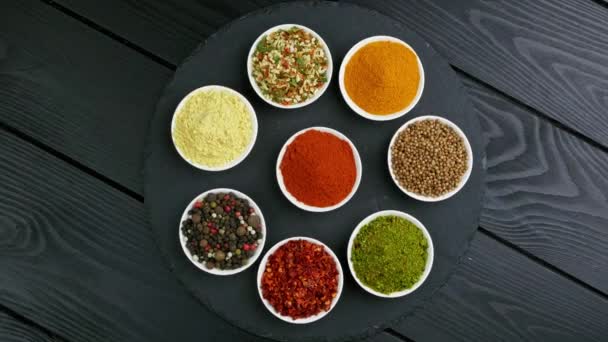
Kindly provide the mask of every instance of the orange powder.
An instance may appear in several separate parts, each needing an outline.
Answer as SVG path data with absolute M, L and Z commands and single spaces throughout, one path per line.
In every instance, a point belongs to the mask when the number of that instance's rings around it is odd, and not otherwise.
M 417 57 L 413 51 L 400 43 L 385 41 L 380 41 L 367 44 L 358 50 L 352 57 L 346 66 L 344 80 L 346 90 L 350 98 L 360 107 L 369 113 L 379 115 L 388 115 L 401 111 L 413 101 L 416 95 L 420 81 L 420 76 Z

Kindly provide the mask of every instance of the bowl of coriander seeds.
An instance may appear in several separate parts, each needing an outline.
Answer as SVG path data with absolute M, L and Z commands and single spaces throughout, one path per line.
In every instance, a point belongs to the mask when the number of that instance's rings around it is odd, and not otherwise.
M 388 151 L 388 166 L 391 177 L 395 183 L 405 194 L 420 201 L 433 202 L 441 201 L 452 197 L 462 189 L 468 180 L 473 166 L 473 156 L 470 144 L 466 136 L 459 127 L 450 121 L 442 117 L 429 115 L 415 118 L 408 121 L 397 130 L 391 139 Z

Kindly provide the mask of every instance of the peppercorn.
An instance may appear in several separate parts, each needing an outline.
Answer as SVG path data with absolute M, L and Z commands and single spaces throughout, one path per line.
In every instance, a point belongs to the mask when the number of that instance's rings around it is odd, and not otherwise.
M 223 193 L 215 196 L 208 195 L 200 201 L 195 202 L 201 205 L 197 208 L 193 206 L 187 212 L 189 217 L 183 221 L 180 230 L 187 240 L 186 247 L 190 252 L 194 261 L 201 263 L 210 269 L 234 269 L 246 264 L 248 259 L 254 256 L 257 245 L 263 238 L 262 234 L 251 235 L 247 227 L 237 224 L 241 221 L 246 220 L 252 215 L 259 217 L 252 208 L 248 205 L 246 200 L 241 199 L 230 193 Z M 248 244 L 249 250 L 245 252 L 242 248 L 244 244 Z M 247 215 L 242 215 L 243 211 Z

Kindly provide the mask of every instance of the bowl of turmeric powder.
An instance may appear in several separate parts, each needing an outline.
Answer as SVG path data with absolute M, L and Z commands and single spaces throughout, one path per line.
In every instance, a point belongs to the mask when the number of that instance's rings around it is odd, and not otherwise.
M 425 83 L 424 70 L 420 59 L 412 47 L 400 39 L 389 36 L 373 36 L 360 41 L 351 48 L 345 56 L 342 62 L 339 73 L 339 86 L 344 99 L 351 109 L 361 116 L 371 120 L 380 121 L 385 121 L 399 118 L 412 110 L 421 98 Z

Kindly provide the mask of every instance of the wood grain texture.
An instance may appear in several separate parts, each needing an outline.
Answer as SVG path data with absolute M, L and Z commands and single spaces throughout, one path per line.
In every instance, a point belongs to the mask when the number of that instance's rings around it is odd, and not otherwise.
M 487 1 L 475 0 L 390 0 L 386 1 L 346 0 L 363 6 L 372 8 L 395 18 L 424 37 L 455 66 L 529 105 L 608 147 L 608 12 L 605 7 L 588 0 L 544 0 L 538 1 L 516 0 Z M 166 1 L 148 0 L 137 2 L 110 1 L 111 5 L 90 0 L 59 0 L 58 2 L 99 24 L 112 30 L 159 56 L 177 64 L 208 34 L 225 22 L 256 7 L 250 1 L 231 8 L 229 2 L 189 0 L 170 5 Z
M 490 141 L 488 148 L 488 181 L 481 226 L 598 289 L 608 294 L 608 272 L 599 271 L 608 269 L 608 255 L 602 253 L 608 245 L 608 202 L 604 191 L 607 187 L 607 154 L 563 130 L 555 128 L 549 121 L 541 119 L 529 109 L 461 75 L 476 109 L 483 121 L 485 133 Z M 452 5 L 444 1 L 389 2 L 368 2 L 370 6 L 386 6 L 386 12 L 412 27 L 444 53 L 453 64 L 480 68 L 486 78 L 501 70 L 522 67 L 533 87 L 542 84 L 548 88 L 555 88 L 555 83 L 536 77 L 534 72 L 525 68 L 525 61 L 513 61 L 513 55 L 502 56 L 500 70 L 486 70 L 493 61 L 494 47 L 485 43 L 465 54 L 465 50 L 479 38 L 474 29 L 482 27 L 492 28 L 497 24 L 489 19 L 483 21 L 485 26 L 473 25 L 476 21 L 459 19 L 467 13 L 485 17 L 500 10 L 519 14 L 518 6 L 531 6 L 530 13 L 541 10 L 532 3 L 517 1 L 504 4 L 500 1 L 479 3 L 469 0 Z M 149 44 L 150 37 L 144 33 L 133 31 L 135 26 L 150 29 L 153 23 L 149 18 L 157 5 L 157 0 L 146 0 L 145 13 L 140 13 L 132 3 L 127 12 L 131 21 L 139 25 L 127 25 L 97 9 L 93 1 L 60 0 L 78 13 L 105 25 L 122 36 L 127 36 L 135 43 L 153 53 L 165 56 L 174 64 L 183 59 L 182 55 L 162 55 L 166 52 L 156 44 Z M 569 34 L 578 36 L 581 41 L 575 44 L 564 30 L 549 31 L 537 26 L 529 27 L 529 14 L 523 14 L 515 22 L 522 26 L 518 33 L 523 37 L 534 36 L 537 41 L 549 41 L 561 48 L 555 50 L 555 55 L 548 55 L 539 66 L 549 65 L 563 51 L 570 49 L 583 53 L 580 44 L 589 44 L 589 59 L 597 59 L 601 49 L 602 35 L 597 42 L 584 38 L 591 34 L 589 30 L 603 30 L 596 23 L 587 27 L 572 27 L 574 18 L 565 21 Z M 181 7 L 192 8 L 194 22 L 214 21 L 207 17 L 220 10 L 215 2 L 187 2 L 180 2 Z M 563 8 L 557 9 L 552 4 L 539 17 L 547 26 L 552 19 L 547 16 L 553 12 L 557 19 L 565 14 Z M 170 42 L 182 46 L 184 51 L 195 47 L 199 43 L 191 39 L 177 39 Z M 516 20 L 505 12 L 504 32 L 490 29 L 505 40 L 509 33 L 509 20 Z M 589 14 L 601 20 L 602 13 L 591 14 L 586 10 L 590 5 L 581 4 L 581 23 L 587 22 Z M 188 17 L 172 20 L 171 26 L 191 27 Z M 608 122 L 605 118 L 589 119 L 599 122 L 596 127 Z M 602 85 L 585 84 L 601 93 Z M 578 1 L 564 7 L 573 11 Z M 208 8 L 210 12 L 195 11 L 201 6 Z M 199 30 L 199 36 L 205 36 L 209 31 Z M 454 27 L 450 30 L 446 22 L 452 23 Z M 515 78 L 508 84 L 515 84 L 519 78 Z M 593 72 L 601 78 L 602 72 Z M 591 110 L 579 114 L 595 113 Z M 597 7 L 603 13 L 608 10 Z M 579 102 L 570 100 L 573 106 Z
M 59 160 L 0 130 L 0 247 L 0 302 L 12 310 L 71 341 L 187 341 L 200 339 L 255 340 L 210 313 L 180 285 L 166 267 L 151 236 L 144 217 L 143 204 L 117 191 Z
M 0 121 L 36 139 L 46 145 L 134 191 L 140 191 L 142 186 L 140 177 L 141 157 L 149 115 L 153 112 L 155 103 L 170 74 L 169 70 L 59 12 L 38 0 L 25 0 L 3 3 L 0 12 Z
M 165 269 L 144 221 L 143 205 L 0 130 L 0 183 L 4 185 L 0 191 L 0 298 L 3 304 L 70 340 L 79 341 L 112 340 L 193 340 L 203 336 L 209 340 L 243 339 L 236 329 L 229 327 L 203 309 L 176 284 L 172 275 Z M 608 331 L 602 324 L 608 312 L 607 301 L 479 233 L 456 274 L 420 313 L 409 318 L 396 329 L 418 341 L 434 340 L 439 337 L 472 341 L 505 338 L 529 340 L 547 338 L 596 340 Z M 390 341 L 391 337 L 381 336 L 376 338 Z
M 509 282 L 505 285 L 506 280 L 502 278 L 508 278 L 510 274 L 500 274 L 497 279 L 494 273 L 489 273 L 488 268 L 497 268 L 504 267 L 504 263 L 499 263 L 494 260 L 484 260 L 495 254 L 488 254 L 487 250 L 500 248 L 500 245 L 496 246 L 496 243 L 491 243 L 474 241 L 475 247 L 483 257 L 478 259 L 484 259 L 482 262 L 491 264 L 483 267 L 483 271 L 479 271 L 481 275 L 477 276 L 466 273 L 462 273 L 458 281 L 451 281 L 448 285 L 442 292 L 443 293 L 447 292 L 449 296 L 443 295 L 436 298 L 433 302 L 433 307 L 430 306 L 429 309 L 424 311 L 424 316 L 418 316 L 413 317 L 420 320 L 413 320 L 416 330 L 412 330 L 411 337 L 417 337 L 413 335 L 425 337 L 421 340 L 444 337 L 454 333 L 453 331 L 449 332 L 445 332 L 446 329 L 440 329 L 428 322 L 443 322 L 444 318 L 446 321 L 445 326 L 452 330 L 470 331 L 472 336 L 482 339 L 485 337 L 492 336 L 496 337 L 499 336 L 499 332 L 503 332 L 509 336 L 513 336 L 513 332 L 509 335 L 509 329 L 518 329 L 519 325 L 512 325 L 519 321 L 513 318 L 514 312 L 520 312 L 525 313 L 526 310 L 530 310 L 539 317 L 545 313 L 550 313 L 549 318 L 561 313 L 558 310 L 573 310 L 570 305 L 571 301 L 570 297 L 563 303 L 560 304 L 560 299 L 553 296 L 549 297 L 551 301 L 532 301 L 537 306 L 531 307 L 526 307 L 522 310 L 520 301 L 524 303 L 531 299 L 527 297 L 532 297 L 534 300 L 538 293 L 532 292 L 527 292 L 525 281 L 529 281 L 530 277 L 529 273 L 526 269 L 531 269 L 531 272 L 535 274 L 542 270 L 537 264 L 536 267 L 529 266 L 530 262 L 525 259 L 520 260 L 516 265 L 518 271 L 528 275 L 526 276 L 518 286 L 512 285 Z M 96 298 L 107 296 L 110 296 L 107 282 L 114 277 L 112 274 L 104 275 L 102 274 L 101 280 L 102 290 L 97 289 L 98 284 L 95 282 L 88 281 L 86 286 L 77 284 L 75 285 L 70 284 L 71 280 L 66 280 L 60 275 L 55 275 L 54 277 L 50 277 L 48 281 L 53 281 L 53 286 L 51 287 L 44 283 L 44 279 L 47 279 L 46 274 L 46 264 L 55 265 L 54 270 L 60 269 L 65 268 L 69 269 L 71 265 L 71 260 L 64 255 L 68 254 L 60 248 L 52 247 L 45 243 L 45 249 L 46 253 L 38 259 L 31 259 L 29 255 L 32 254 L 36 255 L 36 253 L 24 253 L 23 258 L 25 261 L 19 264 L 26 264 L 23 269 L 30 270 L 35 274 L 36 272 L 41 273 L 36 276 L 26 275 L 21 277 L 21 283 L 14 286 L 22 288 L 20 289 L 10 289 L 22 295 L 17 299 L 19 307 L 23 309 L 22 312 L 31 312 L 42 321 L 46 323 L 48 318 L 54 318 L 53 326 L 70 331 L 77 340 L 89 340 L 92 338 L 85 338 L 88 336 L 98 336 L 103 333 L 104 328 L 96 327 L 91 327 L 93 323 L 87 322 L 85 320 L 84 329 L 79 329 L 75 323 L 70 324 L 69 321 L 76 321 L 80 323 L 80 315 L 82 314 L 85 318 L 92 311 L 95 315 L 99 312 L 105 312 L 105 315 L 119 321 L 123 316 L 113 317 L 113 311 L 106 308 L 113 306 L 98 299 L 89 299 L 85 300 L 85 306 L 79 303 L 83 300 L 78 296 L 83 296 L 87 299 L 87 293 L 91 293 L 95 294 Z M 526 235 L 520 233 L 514 234 L 511 232 L 524 231 L 533 232 L 537 229 L 545 227 L 553 228 L 545 223 L 548 221 L 543 222 L 537 221 L 545 215 L 541 212 L 533 214 L 533 207 L 528 207 L 526 215 L 520 215 L 520 211 L 523 206 L 521 200 L 516 197 L 518 196 L 501 195 L 501 198 L 495 207 L 491 208 L 492 215 L 484 215 L 484 224 L 493 225 L 497 225 L 497 228 L 489 227 L 492 229 L 503 230 L 500 236 L 505 236 L 505 232 L 509 232 L 510 239 L 515 239 L 516 236 L 522 237 Z M 115 159 L 117 163 L 123 163 L 128 166 L 121 166 L 122 172 L 116 173 L 113 174 L 112 178 L 120 181 L 124 184 L 124 180 L 129 178 L 128 177 L 124 177 L 123 172 L 127 174 L 137 174 L 139 172 L 137 168 L 129 169 L 139 162 L 141 150 L 134 151 L 142 146 L 137 146 L 125 145 L 111 151 L 103 153 L 97 153 L 96 146 L 82 152 L 84 156 L 77 154 L 69 154 L 72 153 L 64 148 L 64 152 L 68 155 L 72 156 L 76 160 L 90 160 L 84 165 L 89 165 L 92 167 L 97 167 L 98 163 L 102 165 L 109 160 Z M 39 235 L 44 237 L 42 240 L 46 241 L 50 235 L 51 240 L 56 239 L 59 241 L 63 241 L 62 234 L 68 234 L 68 236 L 75 234 L 95 234 L 95 238 L 88 243 L 94 245 L 99 249 L 104 249 L 108 248 L 112 250 L 112 244 L 108 245 L 108 241 L 114 241 L 104 233 L 107 232 L 121 231 L 117 228 L 107 229 L 105 226 L 92 231 L 92 233 L 87 233 L 86 230 L 92 228 L 87 225 L 81 225 L 81 221 L 69 216 L 72 223 L 66 225 L 67 229 L 63 227 L 60 234 L 55 231 L 57 227 L 50 231 L 49 235 L 44 234 L 42 235 L 31 234 L 28 229 L 26 236 L 32 236 L 35 242 Z M 523 128 L 516 124 L 514 126 L 515 119 L 509 119 L 505 124 L 502 120 L 491 117 L 484 118 L 484 127 L 491 129 L 487 132 L 494 132 L 489 134 L 490 139 L 490 143 L 489 147 L 496 151 L 500 151 L 497 153 L 508 153 L 506 152 L 499 152 L 502 151 L 508 151 L 508 141 L 499 137 L 495 136 L 495 134 L 512 134 L 513 127 L 517 127 L 523 131 Z M 535 159 L 528 159 L 524 160 L 520 158 L 510 159 L 506 161 L 495 160 L 493 165 L 491 162 L 492 158 L 489 158 L 488 163 L 492 172 L 496 172 L 498 178 L 488 183 L 491 189 L 493 181 L 497 187 L 494 189 L 498 190 L 497 195 L 500 195 L 500 188 L 498 186 L 499 182 L 503 182 L 503 187 L 507 184 L 507 191 L 513 191 L 514 189 L 508 187 L 509 178 L 507 173 L 504 173 L 499 164 L 510 163 L 523 169 L 519 174 L 526 174 L 527 170 L 533 170 L 537 166 L 529 163 Z M 527 326 L 528 330 L 521 333 L 526 335 L 522 337 L 518 335 L 514 339 L 522 339 L 526 338 L 530 339 L 534 336 L 542 335 L 543 332 L 547 332 L 547 336 L 554 336 L 554 331 L 561 331 L 560 328 L 561 324 L 556 327 L 549 322 L 549 326 L 542 324 L 547 323 L 539 318 L 538 320 L 541 324 Z M 38 19 L 44 21 L 49 27 L 45 27 L 35 33 L 42 36 L 42 30 L 56 30 L 52 27 L 66 27 L 77 32 L 85 32 L 87 39 L 91 39 L 95 43 L 94 35 L 88 30 L 77 27 L 79 25 L 71 24 L 66 26 L 60 25 L 55 25 L 54 21 L 57 21 L 57 16 L 52 13 L 37 17 L 41 18 L 43 17 L 46 19 Z M 103 270 L 111 270 L 115 268 L 125 270 L 123 273 L 127 273 L 132 272 L 136 268 L 130 260 L 126 260 L 123 256 L 118 255 L 112 258 L 106 256 L 101 260 L 104 260 L 105 266 Z M 124 314 L 128 317 L 140 315 L 145 318 L 147 314 L 143 312 L 151 307 L 146 305 L 145 309 L 139 308 L 131 308 L 130 305 L 139 305 L 142 301 L 151 300 L 148 296 L 142 299 L 139 295 L 130 294 L 138 298 L 139 299 L 131 299 L 134 301 L 129 301 L 121 306 L 115 303 L 115 305 L 130 313 Z M 566 281 L 565 279 L 553 276 L 548 279 L 537 280 L 539 283 L 548 282 L 552 284 L 570 284 L 563 286 L 567 289 L 573 288 L 572 296 L 577 297 L 588 298 L 582 301 L 584 304 L 589 298 L 588 294 L 583 290 Z M 144 224 L 138 219 L 133 220 L 129 217 L 133 215 L 129 210 L 118 210 L 119 215 L 125 215 L 124 219 L 117 222 L 122 226 L 120 228 L 128 230 L 134 229 L 138 232 L 143 232 L 144 229 L 138 231 L 138 226 Z M 575 143 L 577 139 L 562 131 L 558 131 L 559 135 L 563 141 L 564 137 L 568 137 L 569 144 L 566 146 L 583 146 L 583 149 L 592 155 L 592 160 L 601 160 L 602 154 L 580 142 Z M 603 165 L 602 163 L 588 164 L 584 161 L 579 164 L 581 165 L 576 165 L 577 173 L 580 168 L 583 168 L 587 180 L 585 187 L 590 189 L 594 186 L 596 180 L 588 175 L 601 175 L 602 174 L 597 172 L 597 167 L 595 167 L 595 171 L 589 171 L 591 170 L 589 165 Z M 82 183 L 88 184 L 92 181 L 86 180 L 83 176 L 83 180 L 75 178 L 71 179 L 69 177 L 61 181 L 52 181 L 59 184 L 52 190 L 46 189 L 45 191 L 53 192 L 66 186 Z M 19 66 L 18 62 L 22 60 L 18 58 L 11 61 L 11 63 L 6 63 L 6 58 L 8 51 L 14 51 L 9 49 L 6 44 L 5 45 L 0 46 L 0 57 L 3 62 L 0 65 L 0 70 L 4 71 L 7 66 L 15 65 Z M 550 178 L 556 175 L 551 172 L 547 172 L 541 177 L 539 176 L 535 179 L 537 191 L 543 195 L 542 189 L 538 190 L 539 187 L 545 184 L 558 184 Z M 49 309 L 45 305 L 48 298 L 49 294 L 56 298 L 64 299 L 67 304 L 59 305 L 59 310 L 45 311 Z M 43 220 L 53 223 L 53 226 L 58 225 L 65 225 L 65 221 L 57 218 L 52 218 L 48 211 L 43 211 L 43 214 L 37 213 L 35 217 L 43 217 Z M 601 202 L 594 202 L 599 196 L 594 195 L 585 197 L 584 198 L 587 207 L 590 206 L 597 209 L 599 213 L 605 203 Z M 151 246 L 149 240 L 146 244 L 147 251 L 138 260 L 135 264 L 143 263 L 142 260 L 144 260 L 151 257 L 156 258 L 156 251 L 155 246 Z M 117 120 L 112 120 L 112 116 L 100 116 L 101 111 L 90 111 L 86 114 L 91 115 L 95 114 L 99 116 L 90 119 L 100 123 L 108 123 L 117 122 Z M 4 256 L 4 248 L 11 250 L 22 250 L 23 240 L 16 244 L 7 244 L 1 243 L 2 249 L 0 249 L 0 253 Z M 81 129 L 81 134 L 104 134 L 103 129 L 96 133 L 97 126 L 93 125 L 88 125 L 86 129 Z M 577 204 L 576 201 L 566 201 L 570 197 L 563 195 L 563 193 L 557 197 L 563 197 L 562 200 L 561 205 L 571 208 Z M 592 224 L 586 223 L 583 224 L 596 230 L 602 227 L 605 216 L 600 216 L 599 220 Z M 40 173 L 38 169 L 35 174 L 28 177 L 35 179 L 39 182 L 47 178 L 47 173 Z M 38 139 L 46 134 L 56 134 L 56 128 L 52 129 L 48 128 L 48 132 L 41 129 L 40 134 L 31 134 Z M 22 169 L 23 165 L 32 165 L 29 167 L 36 168 L 40 167 L 41 163 L 32 163 L 28 164 L 19 165 L 19 169 L 13 170 L 15 175 L 19 173 L 21 178 Z M 508 252 L 501 252 L 499 256 L 501 258 L 508 259 L 518 255 L 509 249 Z M 114 204 L 105 203 L 100 205 L 100 208 L 114 208 L 110 211 L 117 210 L 112 206 L 117 205 L 122 205 L 122 201 L 118 201 Z M 64 218 L 66 214 L 62 211 L 63 201 L 59 201 L 58 204 L 53 207 L 53 210 L 62 214 Z M 122 52 L 123 46 L 114 47 L 112 42 L 111 44 L 99 44 L 99 49 L 103 49 L 109 46 L 113 49 L 115 48 Z M 81 77 L 77 83 L 72 79 L 73 89 L 77 89 L 81 86 L 78 82 L 84 82 L 89 78 Z M 492 320 L 483 326 L 474 324 L 478 320 L 480 320 L 485 317 Z M 539 138 L 530 140 L 527 141 L 532 141 L 539 140 L 541 143 L 545 140 L 543 135 L 546 130 L 539 129 Z M 7 97 L 3 92 L 4 87 L 0 87 L 0 104 L 5 102 Z M 54 106 L 58 108 L 69 108 L 69 100 L 67 105 L 62 104 L 63 98 L 62 101 L 55 102 Z M 71 134 L 78 131 L 77 127 L 71 127 L 68 125 L 64 125 L 65 129 Z M 15 277 L 6 276 L 6 272 L 1 273 L 5 273 L 4 278 L 0 278 L 0 284 L 5 284 L 7 279 L 13 280 Z M 130 285 L 130 289 L 138 288 L 141 284 L 136 281 L 126 283 Z M 498 215 L 495 211 L 501 210 L 500 205 L 508 206 L 504 215 L 502 214 Z M 51 79 L 56 83 L 66 82 L 62 77 L 56 77 Z M 100 275 L 92 272 L 87 272 L 85 276 L 94 278 L 96 277 L 100 277 Z M 549 127 L 547 121 L 539 120 L 538 126 Z M 524 119 L 527 117 L 523 115 L 522 125 L 538 119 Z M 0 36 L 3 40 L 1 41 L 5 42 L 6 31 L 4 29 L 0 31 Z M 165 281 L 169 282 L 172 275 L 166 272 L 164 273 L 160 273 L 167 278 Z M 68 47 L 62 46 L 59 50 L 73 51 L 74 47 Z M 32 103 L 36 103 L 39 97 L 32 96 L 28 99 Z M 560 172 L 559 175 L 567 178 L 557 178 L 563 180 L 573 176 Z M 572 236 L 577 234 L 576 230 L 569 230 L 566 236 Z M 31 22 L 22 16 L 21 19 L 25 25 L 31 25 Z M 535 253 L 540 253 L 540 251 L 550 249 L 555 247 L 537 248 Z M 154 325 L 165 327 L 168 325 L 158 324 L 158 318 L 153 319 Z M 529 146 L 530 143 L 526 143 L 529 149 L 532 151 L 539 148 L 539 146 Z M 107 170 L 100 166 L 98 169 L 100 173 L 107 174 Z M 89 55 L 90 60 L 87 65 L 94 65 L 95 59 Z M 469 278 L 480 279 L 486 279 L 484 280 L 479 280 L 475 283 L 467 281 Z M 602 308 L 593 307 L 595 311 L 599 312 L 601 314 L 605 314 L 605 312 L 601 310 Z M 38 183 L 28 183 L 22 186 L 26 187 L 32 185 L 37 188 Z M 37 110 L 32 110 L 31 113 L 45 113 L 47 112 L 39 109 Z M 480 100 L 480 103 L 490 102 L 491 103 L 496 102 L 488 99 Z M 567 151 L 573 151 L 573 149 L 561 149 L 559 153 L 567 153 Z M 127 225 L 123 224 L 124 220 L 136 222 L 133 224 Z M 465 315 L 461 318 L 459 313 L 461 311 L 470 313 L 470 315 Z M 549 242 L 555 242 L 553 235 L 552 239 L 546 238 L 542 241 Z M 175 302 L 179 303 L 185 300 L 182 295 L 172 294 L 175 296 L 182 297 L 182 299 Z M 4 118 L 6 114 L 4 109 L 0 111 L 1 118 Z M 575 213 L 575 214 L 567 216 L 577 218 L 576 210 L 568 209 Z M 55 253 L 61 256 L 60 261 L 55 261 Z M 40 196 L 40 191 L 37 191 L 31 196 L 34 197 Z M 19 273 L 23 271 L 21 269 L 17 270 L 12 268 L 12 272 Z M 504 129 L 496 128 L 496 125 L 506 125 Z M 7 21 L 0 22 L 0 28 L 5 26 Z M 519 110 L 508 109 L 509 113 L 519 112 Z M 36 51 L 29 51 L 28 53 L 36 57 Z M 99 100 L 88 103 L 88 105 L 93 104 L 98 105 Z M 140 123 L 136 125 L 138 129 L 145 131 L 142 127 Z M 572 173 L 573 166 L 568 166 L 566 169 Z M 44 285 L 32 283 L 36 280 L 41 281 Z M 597 191 L 601 191 L 601 183 L 598 183 L 597 187 Z M 2 261 L 6 258 L 0 258 L 0 267 L 4 267 Z M 503 289 L 502 286 L 514 286 L 514 288 Z M 98 301 L 102 302 L 95 308 L 87 306 L 94 306 Z M 517 227 L 516 230 L 511 228 L 513 221 Z M 143 213 L 137 213 L 135 217 L 143 217 Z M 22 191 L 27 198 L 27 195 L 28 190 L 23 189 Z M 33 202 L 27 202 L 25 206 L 18 207 L 22 209 Z M 522 178 L 520 182 L 525 185 L 527 181 Z M 53 142 L 61 147 L 60 140 Z M 556 208 L 563 208 L 558 205 L 550 208 L 557 210 Z M 102 61 L 107 62 L 112 60 L 112 58 L 107 59 L 102 59 Z M 9 201 L 15 202 L 16 198 L 8 198 Z M 163 264 L 159 261 L 155 263 L 158 267 Z M 4 292 L 0 292 L 1 298 L 5 298 Z M 510 296 L 514 293 L 518 294 L 518 296 L 511 298 Z M 551 302 L 551 305 L 543 306 L 538 306 L 550 302 Z M 32 8 L 27 8 L 25 13 L 30 13 L 27 11 L 32 11 Z M 122 112 L 125 116 L 137 114 L 129 114 L 126 112 Z M 63 138 L 63 135 L 68 135 L 67 133 L 61 133 L 64 134 L 55 139 Z M 584 268 L 585 265 L 578 264 L 578 268 Z M 101 55 L 110 54 L 110 53 L 101 51 Z M 446 307 L 455 308 L 446 312 Z M 407 325 L 408 331 L 415 328 Z M 182 316 L 181 311 L 173 315 Z M 459 339 L 466 339 L 465 335 L 461 335 Z M 564 335 L 558 335 L 564 339 L 569 340 Z M 71 37 L 68 30 L 64 35 Z M 506 144 L 504 146 L 498 145 L 501 141 Z M 100 191 L 95 187 L 90 188 L 94 191 Z M 4 223 L 9 222 L 4 220 L 0 227 L 4 227 Z M 132 131 L 134 135 L 141 134 L 145 134 Z M 34 263 L 27 267 L 27 262 L 33 262 Z M 119 57 L 123 53 L 116 53 L 116 57 Z M 40 10 L 36 10 L 32 13 L 41 13 Z M 161 334 L 157 336 L 160 338 L 167 335 Z M 506 178 L 501 178 L 500 174 L 506 175 Z M 583 197 L 574 197 L 577 201 Z M 147 241 L 147 235 L 144 235 L 143 239 Z M 151 335 L 148 330 L 144 330 L 145 333 Z M 105 165 L 106 168 L 112 169 L 111 165 L 109 166 Z M 77 191 L 84 191 L 81 186 Z M 94 198 L 90 198 L 91 201 L 96 203 Z M 557 221 L 549 222 L 554 225 L 555 225 Z M 589 215 L 587 211 L 587 217 L 593 217 L 593 215 Z M 501 108 L 496 103 L 492 105 Z M 19 155 L 25 153 L 24 151 L 20 151 Z M 533 175 L 536 173 L 532 172 L 527 175 Z M 4 18 L 4 14 L 0 14 L 0 17 Z M 98 273 L 99 268 L 93 270 Z M 71 275 L 74 276 L 75 271 L 72 271 Z M 42 312 L 37 312 L 38 308 L 42 310 Z M 28 36 L 32 39 L 33 33 Z M 119 91 L 123 88 L 119 88 L 114 91 Z M 563 191 L 564 188 L 559 188 L 559 191 Z M 546 199 L 543 201 L 540 202 L 548 203 Z M 553 261 L 560 259 L 558 258 L 553 258 Z M 3 167 L 0 172 L 5 172 Z M 588 189 L 586 190 L 589 194 L 591 190 Z M 527 218 L 521 220 L 521 218 L 527 216 Z M 487 217 L 499 217 L 489 219 Z M 569 227 L 565 223 L 563 227 Z M 543 292 L 542 295 L 550 295 Z M 80 226 L 85 228 L 74 228 Z M 34 250 L 38 250 L 41 248 L 34 248 Z M 580 295 L 580 294 L 581 290 L 584 295 Z M 573 322 L 580 322 L 578 319 Z M 86 332 L 87 329 L 93 332 Z M 88 47 L 94 43 L 89 43 Z M 70 77 L 66 79 L 70 82 Z M 135 155 L 137 159 L 132 159 Z M 45 215 L 50 215 L 48 219 Z M 78 233 L 78 232 L 82 230 L 86 231 Z M 0 234 L 0 236 L 5 236 L 5 234 Z M 26 246 L 30 245 L 26 241 Z M 109 198 L 112 200 L 114 195 Z M 74 139 L 74 141 L 79 141 L 78 139 Z M 55 173 L 56 171 L 47 171 Z M 102 193 L 107 192 L 104 189 Z M 96 209 L 92 212 L 102 209 Z M 32 280 L 27 279 L 29 276 Z M 600 300 L 598 303 L 603 304 Z M 405 327 L 400 330 L 404 331 Z M 36 7 L 33 3 L 32 7 Z M 473 95 L 476 91 L 472 91 Z M 70 231 L 74 229 L 74 233 Z M 38 243 L 34 243 L 35 247 Z M 58 264 L 62 262 L 66 264 Z M 483 278 L 484 274 L 487 278 Z M 74 290 L 78 288 L 78 292 Z M 102 291 L 100 295 L 98 291 Z M 166 299 L 163 303 L 167 303 Z M 509 310 L 513 308 L 513 312 Z M 591 318 L 592 322 L 595 318 Z M 500 114 L 500 111 L 495 112 Z M 145 118 L 146 122 L 149 119 Z M 92 126 L 96 129 L 91 129 Z M 62 169 L 58 172 L 63 172 Z M 600 180 L 605 179 L 600 177 Z M 133 285 L 133 282 L 138 285 Z M 79 309 L 84 306 L 84 309 Z M 153 107 L 153 100 L 151 104 Z M 571 161 L 574 159 L 567 159 Z M 100 182 L 93 182 L 97 184 Z M 9 207 L 14 209 L 14 203 L 13 207 Z M 0 206 L 6 208 L 5 204 L 4 206 Z M 111 215 L 112 219 L 115 217 Z M 7 230 L 1 229 L 5 232 Z M 486 298 L 482 300 L 479 298 Z M 42 266 L 39 265 L 43 262 Z M 535 287 L 538 288 L 539 284 Z M 129 321 L 127 320 L 126 326 Z M 128 151 L 122 151 L 123 149 Z M 522 192 L 526 191 L 518 190 Z M 60 244 L 62 247 L 64 244 Z M 484 284 L 482 286 L 478 284 Z M 571 264 L 573 267 L 574 263 Z M 52 139 L 48 141 L 53 141 Z M 135 141 L 134 139 L 131 143 Z M 138 162 L 133 162 L 135 160 Z
M 377 10 L 395 18 L 408 27 L 416 30 L 454 65 L 485 82 L 598 142 L 606 147 L 608 142 L 608 10 L 603 6 L 588 0 L 507 0 L 493 1 L 471 0 L 456 1 L 446 0 L 394 0 L 382 1 L 348 0 Z
M 51 336 L 37 328 L 20 321 L 5 312 L 0 310 L 0 341 L 7 342 L 64 342 L 55 336 Z
M 608 334 L 608 327 L 605 323 L 608 316 L 608 301 L 590 291 L 583 290 L 574 283 L 565 282 L 563 277 L 537 264 L 531 263 L 529 259 L 479 232 L 471 243 L 471 248 L 448 284 L 433 297 L 426 306 L 394 329 L 417 341 L 605 341 Z
M 277 3 L 283 0 L 260 0 L 230 1 L 216 0 L 194 1 L 159 1 L 111 0 L 102 2 L 91 0 L 61 0 L 56 2 L 76 13 L 83 16 L 101 26 L 109 29 L 125 39 L 152 52 L 161 58 L 176 64 L 189 54 L 194 47 L 224 24 L 251 11 Z
M 486 147 L 487 167 L 485 182 L 485 193 L 480 225 L 492 232 L 603 292 L 608 293 L 608 196 L 608 154 L 538 117 L 525 108 L 470 79 L 464 79 L 488 143 Z

